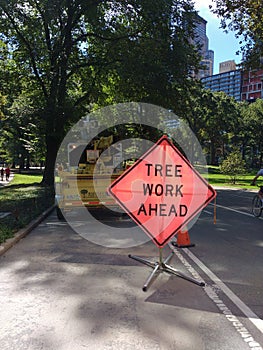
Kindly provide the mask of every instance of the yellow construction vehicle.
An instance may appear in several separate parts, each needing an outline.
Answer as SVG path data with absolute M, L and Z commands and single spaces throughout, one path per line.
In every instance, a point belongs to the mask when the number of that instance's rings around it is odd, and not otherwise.
M 83 141 L 68 144 L 68 162 L 66 166 L 61 164 L 57 166 L 56 196 L 57 204 L 57 212 L 59 219 L 63 218 L 63 212 L 71 209 L 74 207 L 79 207 L 84 206 L 90 208 L 97 208 L 117 206 L 112 197 L 107 194 L 107 189 L 111 182 L 123 173 L 127 166 L 127 162 L 122 162 L 122 143 L 114 143 L 113 135 L 108 136 L 100 136 L 95 138 L 88 144 Z

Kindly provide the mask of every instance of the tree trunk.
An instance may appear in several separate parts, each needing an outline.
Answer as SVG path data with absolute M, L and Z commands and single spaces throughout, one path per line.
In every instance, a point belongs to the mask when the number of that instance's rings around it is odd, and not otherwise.
M 217 165 L 216 162 L 217 164 L 216 159 L 216 153 L 215 144 L 214 146 L 213 140 L 210 145 L 210 161 L 211 165 Z
M 64 116 L 62 105 L 59 108 L 56 103 L 56 98 L 55 87 L 53 86 L 52 92 L 47 102 L 47 106 L 44 114 L 45 116 L 46 129 L 45 131 L 46 147 L 45 166 L 43 174 L 43 178 L 41 184 L 45 186 L 50 186 L 55 188 L 55 175 L 54 177 L 55 171 L 56 159 L 60 144 L 64 137 L 64 131 L 66 119 Z
M 30 157 L 28 153 L 26 160 L 26 169 L 28 170 L 30 167 Z
M 55 187 L 54 182 L 55 178 L 54 174 L 55 174 L 55 165 L 58 150 L 60 145 L 60 141 L 57 139 L 51 136 L 47 136 L 46 139 L 46 145 L 47 143 L 46 150 L 46 159 L 43 177 L 41 184 L 47 186 Z
M 19 169 L 20 171 L 24 169 L 25 165 L 25 160 L 23 155 L 21 155 L 19 162 Z

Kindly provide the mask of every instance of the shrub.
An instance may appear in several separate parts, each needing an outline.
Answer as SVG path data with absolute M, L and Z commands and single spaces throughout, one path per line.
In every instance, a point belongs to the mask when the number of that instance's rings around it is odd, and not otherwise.
M 222 163 L 220 167 L 220 172 L 229 177 L 231 184 L 235 184 L 238 178 L 238 176 L 244 174 L 246 171 L 245 162 L 242 158 L 241 154 L 239 151 L 235 150 L 228 155 L 226 159 L 222 161 Z
M 24 184 L 17 184 L 15 185 L 10 185 L 0 188 L 0 209 L 5 213 L 10 213 L 7 216 L 0 218 L 0 244 L 21 228 L 24 227 L 44 211 L 54 204 L 54 194 L 52 188 L 44 187 L 37 184 L 32 185 Z

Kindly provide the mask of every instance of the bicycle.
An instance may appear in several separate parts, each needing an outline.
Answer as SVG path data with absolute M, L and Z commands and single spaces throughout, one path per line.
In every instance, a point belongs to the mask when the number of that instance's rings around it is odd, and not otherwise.
M 258 193 L 253 197 L 252 202 L 252 212 L 255 217 L 260 217 L 262 213 L 263 209 L 262 197 L 259 194 L 259 192 L 263 193 L 263 186 L 258 186 L 260 189 Z

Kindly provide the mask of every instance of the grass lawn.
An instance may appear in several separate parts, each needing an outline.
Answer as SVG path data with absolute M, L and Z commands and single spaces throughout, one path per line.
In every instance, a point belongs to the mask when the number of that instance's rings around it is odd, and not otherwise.
M 252 186 L 250 185 L 252 181 L 256 174 L 256 171 L 242 175 L 237 176 L 236 184 L 232 184 L 229 177 L 221 173 L 220 172 L 219 167 L 213 166 L 208 166 L 208 177 L 207 179 L 209 183 L 213 186 L 225 186 L 234 188 L 238 188 L 252 190 L 257 188 L 256 186 Z
M 21 174 L 15 174 L 13 180 L 7 185 L 3 187 L 0 187 L 0 212 L 9 214 L 3 217 L 3 214 L 0 218 L 0 244 L 4 242 L 8 238 L 12 237 L 16 231 L 24 227 L 32 220 L 53 204 L 54 200 L 54 197 L 50 188 L 47 188 L 40 185 L 42 177 L 41 175 Z
M 10 185 L 19 185 L 24 184 L 22 185 L 40 184 L 40 183 L 42 179 L 42 175 L 34 174 L 15 174 L 15 175 Z

